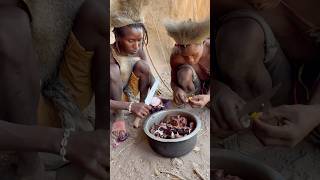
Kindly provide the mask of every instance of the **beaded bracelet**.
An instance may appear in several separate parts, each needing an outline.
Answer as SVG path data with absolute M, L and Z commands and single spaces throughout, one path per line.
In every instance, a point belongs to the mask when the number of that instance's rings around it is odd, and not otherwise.
M 130 102 L 129 106 L 128 107 L 128 111 L 131 113 L 133 102 Z
M 66 159 L 66 155 L 67 151 L 66 148 L 68 144 L 68 139 L 70 136 L 72 131 L 73 133 L 74 129 L 72 128 L 68 129 L 65 129 L 64 132 L 63 137 L 60 144 L 61 146 L 60 150 L 60 154 L 62 157 L 63 161 L 67 162 L 68 160 Z

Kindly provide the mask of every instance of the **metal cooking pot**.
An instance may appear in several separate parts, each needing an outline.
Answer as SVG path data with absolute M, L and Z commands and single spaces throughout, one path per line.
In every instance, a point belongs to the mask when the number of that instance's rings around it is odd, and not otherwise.
M 172 109 L 168 110 L 164 110 L 151 115 L 146 120 L 144 124 L 144 131 L 148 138 L 149 143 L 152 149 L 159 154 L 166 157 L 170 157 L 170 158 L 182 156 L 188 153 L 193 150 L 193 149 L 196 144 L 197 138 L 197 134 L 199 131 L 201 127 L 201 122 L 198 116 L 186 110 L 180 109 Z M 165 139 L 157 137 L 150 133 L 149 129 L 150 130 L 152 126 L 156 123 L 158 123 L 162 120 L 168 115 L 179 115 L 177 114 L 184 116 L 189 120 L 187 121 L 191 121 L 195 122 L 195 129 L 188 135 L 180 138 L 172 139 Z
M 218 169 L 223 169 L 228 174 L 234 175 L 239 177 L 245 180 L 284 180 L 284 178 L 277 172 L 268 166 L 261 162 L 252 158 L 243 155 L 235 151 L 219 149 L 217 148 L 213 148 L 210 154 L 211 154 L 212 158 L 211 164 L 211 168 Z

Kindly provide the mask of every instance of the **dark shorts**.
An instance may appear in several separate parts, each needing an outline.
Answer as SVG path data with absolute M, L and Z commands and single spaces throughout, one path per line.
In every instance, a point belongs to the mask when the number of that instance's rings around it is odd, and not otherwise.
M 207 94 L 208 90 L 209 92 L 210 84 L 210 80 L 205 81 L 201 81 L 198 76 L 196 72 L 192 66 L 188 64 L 183 64 L 178 67 L 178 72 L 183 69 L 188 68 L 192 70 L 192 80 L 195 87 L 195 92 L 192 92 L 188 95 L 195 94 L 193 95 L 202 94 Z

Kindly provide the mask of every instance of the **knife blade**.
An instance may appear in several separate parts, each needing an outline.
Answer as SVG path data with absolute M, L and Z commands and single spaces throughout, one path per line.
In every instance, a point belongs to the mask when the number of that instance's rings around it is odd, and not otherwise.
M 241 109 L 239 113 L 239 117 L 242 117 L 254 112 L 260 112 L 263 107 L 276 93 L 279 89 L 281 85 L 281 83 L 279 83 L 279 84 L 273 87 L 271 91 L 268 91 L 261 95 L 249 102 Z
M 158 87 L 160 83 L 161 82 L 157 79 L 156 78 L 149 92 L 148 93 L 146 98 L 145 99 L 145 103 L 146 105 L 150 105 L 151 101 L 155 94 L 157 89 L 158 89 Z
M 152 98 L 153 98 L 160 83 L 161 82 L 157 79 L 156 78 L 150 90 L 147 95 L 147 97 L 146 97 L 144 102 L 145 102 L 146 105 L 150 105 L 152 100 Z M 136 117 L 134 120 L 133 124 L 134 128 L 138 128 L 140 127 L 140 123 L 141 119 L 140 117 Z

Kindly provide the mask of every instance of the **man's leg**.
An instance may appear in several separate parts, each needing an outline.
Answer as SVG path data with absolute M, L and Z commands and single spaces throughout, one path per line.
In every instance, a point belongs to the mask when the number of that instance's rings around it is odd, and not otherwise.
M 113 64 L 110 64 L 110 99 L 118 101 L 122 101 L 122 94 L 123 90 L 122 87 L 123 87 L 120 74 L 120 70 L 119 66 L 115 63 L 111 63 Z M 112 110 L 112 115 L 115 117 L 119 116 L 120 112 L 120 110 Z
M 0 77 L 0 83 L 1 85 L 0 92 L 2 108 L 5 112 L 5 120 L 15 123 L 21 124 L 34 125 L 37 123 L 36 114 L 40 90 L 40 82 L 39 69 L 32 43 L 30 24 L 27 13 L 20 9 L 15 7 L 0 7 Z M 29 179 L 43 179 L 44 168 L 37 153 L 35 152 L 19 152 L 18 154 L 20 159 L 19 163 L 18 172 L 22 176 Z
M 94 56 L 92 62 L 92 75 L 93 87 L 95 94 L 96 120 L 96 128 L 106 128 L 109 122 L 107 121 L 108 117 L 107 112 L 108 107 L 107 94 L 107 62 L 108 57 L 107 50 L 107 36 L 109 36 L 107 28 L 108 20 L 109 20 L 107 10 L 107 1 L 103 0 L 86 0 L 81 7 L 76 17 L 74 24 L 73 31 L 82 46 L 88 51 L 94 51 Z
M 110 65 L 110 99 L 118 101 L 122 101 L 122 94 L 123 90 L 122 87 L 123 87 L 120 74 L 120 69 L 118 65 L 114 63 L 113 63 L 111 64 Z M 122 110 L 116 110 L 110 109 L 111 111 L 111 117 L 113 122 L 112 127 L 112 132 L 120 141 L 125 140 L 128 136 L 125 126 L 125 122 L 123 118 Z
M 265 36 L 262 28 L 257 22 L 248 18 L 236 18 L 238 19 L 231 20 L 222 25 L 217 35 L 217 59 L 219 67 L 221 71 L 224 82 L 227 84 L 245 100 L 249 100 L 266 92 L 271 90 L 272 86 L 276 85 L 281 82 L 282 84 L 281 88 L 273 100 L 274 105 L 289 103 L 291 84 L 291 77 L 290 66 L 286 58 L 281 51 L 280 47 L 273 59 L 273 63 L 267 68 L 264 63 L 265 51 Z
M 177 77 L 178 85 L 188 94 L 193 93 L 195 92 L 196 88 L 193 82 L 193 70 L 189 67 L 183 67 L 179 69 L 177 73 Z
M 150 85 L 151 82 L 150 77 L 151 71 L 150 73 L 150 68 L 147 64 L 147 63 L 140 60 L 134 65 L 133 72 L 139 79 L 139 86 L 140 98 L 140 102 L 144 102 L 145 99 L 147 95 Z

